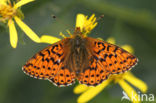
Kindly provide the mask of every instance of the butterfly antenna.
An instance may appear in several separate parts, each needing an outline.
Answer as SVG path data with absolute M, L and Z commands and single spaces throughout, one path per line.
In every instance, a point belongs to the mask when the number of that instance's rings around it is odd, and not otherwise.
M 103 14 L 99 16 L 96 21 L 98 21 L 104 18 L 104 14 Z
M 96 20 L 96 22 L 101 21 L 99 20 L 103 20 L 104 16 L 104 14 L 100 15 Z M 95 34 L 98 35 L 98 33 Z M 99 38 L 98 37 L 98 39 L 99 39 Z
M 72 27 L 69 25 L 62 22 L 64 21 L 62 21 L 57 17 L 55 16 L 57 15 L 51 15 L 53 19 L 57 21 L 62 25 L 66 26 L 64 27 L 69 27 L 71 30 L 74 30 L 73 27 Z M 66 31 L 69 36 L 72 36 L 72 34 L 68 28 Z M 60 35 L 65 38 L 67 37 L 61 32 L 60 33 L 59 35 Z M 71 28 L 72 28 L 73 29 L 71 29 Z

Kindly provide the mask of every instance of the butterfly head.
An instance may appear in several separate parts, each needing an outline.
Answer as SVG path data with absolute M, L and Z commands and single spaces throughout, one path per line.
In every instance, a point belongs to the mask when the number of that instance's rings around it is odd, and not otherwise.
M 73 37 L 79 36 L 82 37 L 83 36 L 83 32 L 82 34 L 80 27 L 76 27 L 74 32 Z
M 74 32 L 73 36 L 72 37 L 72 42 L 73 40 L 72 44 L 75 46 L 79 46 L 83 44 L 84 42 L 83 37 L 84 39 L 84 36 L 79 27 L 77 27 Z

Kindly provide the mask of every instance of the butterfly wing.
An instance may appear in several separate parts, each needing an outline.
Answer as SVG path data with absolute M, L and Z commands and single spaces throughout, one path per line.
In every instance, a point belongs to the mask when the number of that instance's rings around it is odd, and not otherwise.
M 92 56 L 91 56 L 89 60 L 89 64 L 88 68 L 84 70 L 84 71 L 78 79 L 79 80 L 81 84 L 85 84 L 89 86 L 95 86 L 101 83 L 108 78 L 109 75 L 114 74 L 124 73 L 126 71 L 130 70 L 137 62 L 137 58 L 133 55 L 121 48 L 117 46 L 106 42 L 101 40 L 88 37 L 86 37 L 86 46 L 89 50 L 87 51 L 90 51 Z
M 53 83 L 58 86 L 67 86 L 73 83 L 74 83 L 74 72 L 65 67 L 64 60 L 65 62 L 65 55 L 69 52 L 66 52 L 68 48 L 66 45 L 69 39 L 66 38 L 56 43 L 51 45 L 44 49 L 39 52 L 29 60 L 27 62 L 23 67 L 22 70 L 28 75 L 35 78 L 40 79 L 47 79 Z

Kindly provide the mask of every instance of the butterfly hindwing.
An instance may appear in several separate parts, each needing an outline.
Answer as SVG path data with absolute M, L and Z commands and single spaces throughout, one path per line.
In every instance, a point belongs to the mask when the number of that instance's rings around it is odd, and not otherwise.
M 61 40 L 61 41 L 51 45 L 37 53 L 37 54 L 27 61 L 27 62 L 22 68 L 25 73 L 30 76 L 39 79 L 47 79 L 52 82 L 56 85 L 61 86 L 65 86 L 73 83 L 74 81 L 74 73 L 72 73 L 68 70 L 69 69 L 64 67 L 65 64 L 64 63 L 66 53 L 65 50 L 65 42 L 67 42 L 67 39 L 63 39 L 65 40 Z
M 89 86 L 95 86 L 99 84 L 103 81 L 107 79 L 110 74 L 116 74 L 123 73 L 126 71 L 127 71 L 133 67 L 137 62 L 137 58 L 128 52 L 121 48 L 117 46 L 106 42 L 101 40 L 88 37 L 86 37 L 86 47 L 88 48 L 92 55 L 90 59 L 89 60 L 89 65 L 88 69 L 84 69 L 86 70 L 82 73 L 80 79 L 79 77 L 80 83 L 85 84 Z
M 95 86 L 101 83 L 105 80 L 107 79 L 110 74 L 110 72 L 105 69 L 104 68 L 102 64 L 100 63 L 102 62 L 100 62 L 93 56 L 91 60 L 89 62 L 89 67 L 85 70 L 84 71 L 81 75 L 80 78 L 77 79 L 79 80 L 81 84 L 86 84 L 88 86 Z
M 55 85 L 60 86 L 67 86 L 72 85 L 75 81 L 75 76 L 73 72 L 71 73 L 67 68 L 63 67 L 64 68 L 60 70 L 58 74 L 59 75 L 57 75 L 53 78 L 48 80 L 51 82 Z

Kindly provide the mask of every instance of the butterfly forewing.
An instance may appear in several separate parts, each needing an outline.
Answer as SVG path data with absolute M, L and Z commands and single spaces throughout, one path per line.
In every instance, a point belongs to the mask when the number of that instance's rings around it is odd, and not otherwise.
M 52 45 L 47 47 L 39 52 L 29 60 L 27 62 L 23 67 L 23 71 L 30 76 L 39 79 L 47 79 L 56 85 L 61 86 L 67 86 L 73 83 L 74 83 L 74 76 L 75 74 L 69 70 L 69 69 L 65 67 L 64 61 L 65 59 L 65 55 L 67 55 L 67 53 L 65 49 L 67 49 L 65 44 L 68 42 L 68 39 L 64 39 Z
M 78 79 L 81 82 L 79 83 L 85 84 L 89 86 L 95 86 L 99 84 L 103 81 L 107 79 L 109 75 L 114 74 L 125 73 L 123 72 L 127 71 L 133 67 L 137 62 L 137 58 L 128 52 L 117 46 L 106 42 L 101 40 L 88 37 L 85 38 L 86 42 L 86 48 L 88 48 L 91 53 L 92 56 L 90 56 L 88 69 L 85 69 L 84 71 Z

